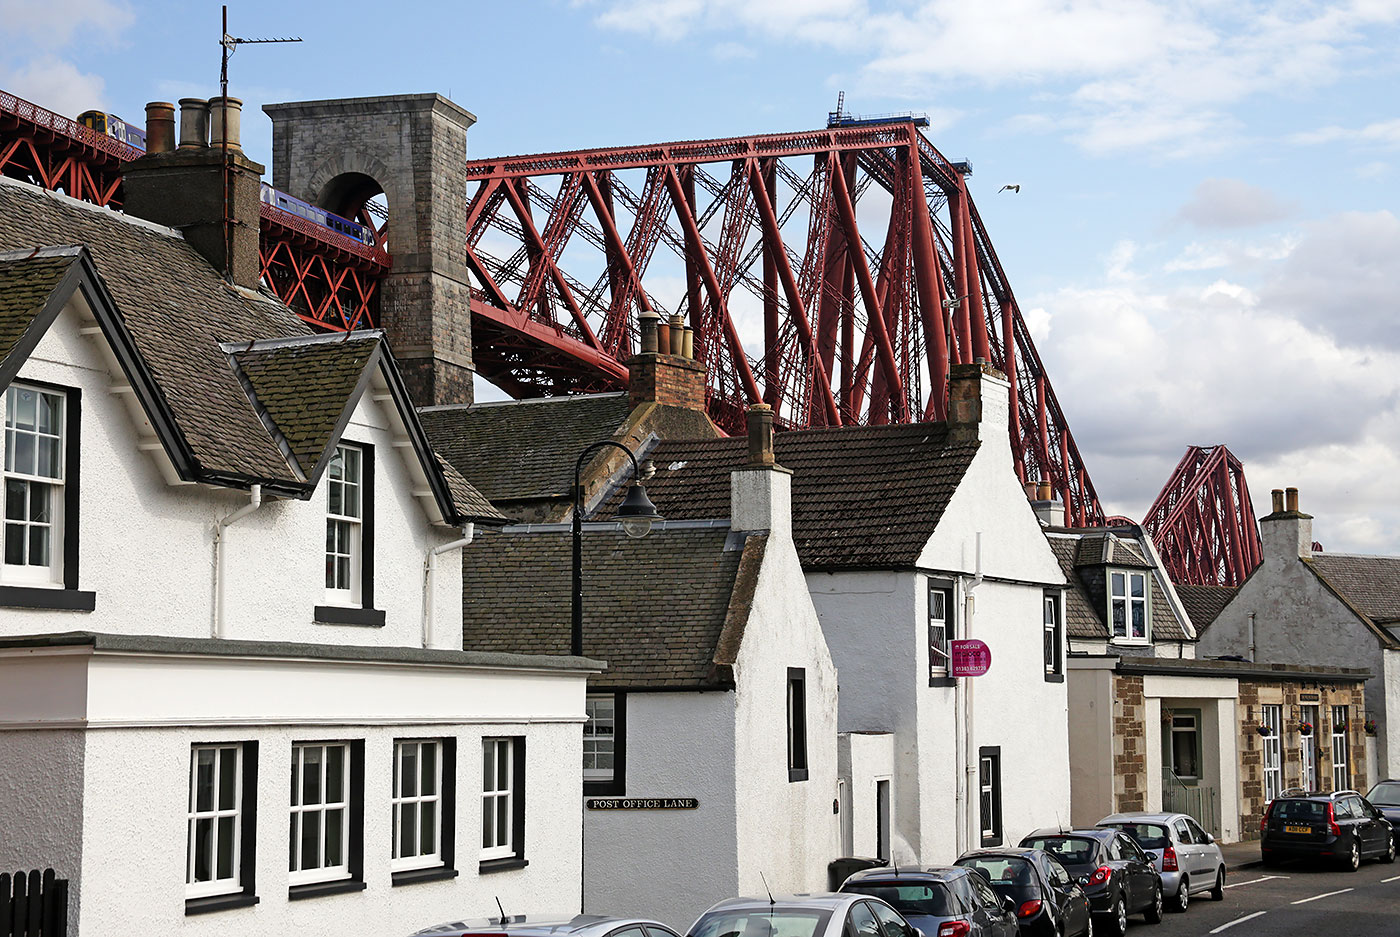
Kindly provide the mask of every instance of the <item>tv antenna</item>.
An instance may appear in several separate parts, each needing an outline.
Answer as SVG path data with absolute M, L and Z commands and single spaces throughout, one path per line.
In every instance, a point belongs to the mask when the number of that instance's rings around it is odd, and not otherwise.
M 227 4 L 222 9 L 220 92 L 223 105 L 219 110 L 220 119 L 221 153 L 224 181 L 225 279 L 231 284 L 233 280 L 231 266 L 232 265 L 234 221 L 231 208 L 232 196 L 232 178 L 228 157 L 227 118 L 228 83 L 228 60 L 239 45 L 302 42 L 301 37 L 271 38 L 245 38 L 232 36 L 228 30 Z

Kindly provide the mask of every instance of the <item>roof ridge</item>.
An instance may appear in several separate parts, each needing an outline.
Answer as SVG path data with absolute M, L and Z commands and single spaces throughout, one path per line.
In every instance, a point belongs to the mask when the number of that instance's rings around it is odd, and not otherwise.
M 112 219 L 178 240 L 185 240 L 182 232 L 175 228 L 163 225 L 77 199 L 62 193 L 5 176 L 0 176 L 0 185 L 10 185 L 22 190 L 29 189 L 36 195 L 48 197 L 62 204 L 99 214 L 104 217 Z
M 468 404 L 442 404 L 415 408 L 420 412 L 438 412 L 462 410 L 475 410 L 494 407 L 517 406 L 531 404 L 569 402 L 598 399 L 625 397 L 628 392 L 622 391 L 603 393 L 532 398 L 491 401 L 481 401 Z
M 1330 557 L 1341 557 L 1365 559 L 1376 559 L 1400 561 L 1400 555 L 1382 554 L 1351 553 L 1338 551 L 1316 551 L 1312 554 L 1314 559 Z
M 50 259 L 58 257 L 77 258 L 84 249 L 82 245 L 54 245 L 8 251 L 0 251 L 0 262 L 29 260 L 34 259 Z
M 219 347 L 226 353 L 230 355 L 292 347 L 312 346 L 337 342 L 348 343 L 352 341 L 376 341 L 384 339 L 385 334 L 383 329 L 360 329 L 344 332 L 311 333 L 304 335 L 278 336 L 270 338 L 220 342 Z

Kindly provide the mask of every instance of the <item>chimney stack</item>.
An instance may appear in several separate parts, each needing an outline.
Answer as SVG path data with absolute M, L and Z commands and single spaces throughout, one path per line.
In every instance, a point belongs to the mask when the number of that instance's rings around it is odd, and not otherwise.
M 763 403 L 750 406 L 747 416 L 749 455 L 748 464 L 731 472 L 731 529 L 738 531 L 767 531 L 773 536 L 782 538 L 791 546 L 791 471 L 777 464 L 774 457 L 772 409 Z
M 1047 479 L 1042 479 L 1035 485 L 1037 497 L 1030 503 L 1038 519 L 1043 526 L 1056 527 L 1065 527 L 1065 506 L 1062 502 L 1055 500 L 1052 483 Z
M 1259 520 L 1259 525 L 1264 563 L 1287 562 L 1299 559 L 1309 559 L 1313 556 L 1312 516 L 1299 511 L 1298 489 L 1291 487 L 1283 490 L 1275 489 L 1271 492 L 1273 512 Z
M 979 359 L 978 363 L 952 365 L 949 370 L 948 445 L 968 445 L 983 441 L 1006 440 L 1009 415 L 1009 384 L 1004 374 Z
M 244 156 L 238 142 L 241 102 L 232 98 L 214 100 L 217 110 L 215 140 L 229 148 L 209 145 L 209 103 L 201 99 L 181 99 L 179 147 L 167 150 L 172 108 L 159 101 L 148 106 L 148 142 L 156 141 L 144 156 L 122 166 L 126 213 L 180 230 L 187 241 L 222 275 L 227 271 L 234 285 L 257 290 L 261 272 L 259 252 L 260 222 L 260 186 L 264 167 Z
M 693 359 L 693 340 L 691 330 L 683 325 L 679 316 L 673 316 L 669 322 L 654 313 L 642 313 L 639 317 L 641 351 L 628 361 L 630 402 L 633 410 L 645 404 L 655 404 L 704 412 L 706 402 L 706 372 L 704 366 Z
M 151 102 L 146 105 L 146 116 L 147 154 L 158 154 L 170 152 L 176 150 L 175 125 L 175 106 L 167 102 Z

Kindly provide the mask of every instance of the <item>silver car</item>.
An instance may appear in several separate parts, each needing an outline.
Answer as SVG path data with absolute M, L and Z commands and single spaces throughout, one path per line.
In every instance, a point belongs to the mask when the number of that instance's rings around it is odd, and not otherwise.
M 1224 900 L 1225 861 L 1221 850 L 1212 835 L 1204 831 L 1191 816 L 1179 813 L 1128 812 L 1110 815 L 1099 821 L 1098 826 L 1117 828 L 1132 837 L 1148 854 L 1161 875 L 1168 908 L 1180 912 L 1186 910 L 1192 895 L 1208 892 L 1213 900 Z
M 555 937 L 678 937 L 673 930 L 663 924 L 647 919 L 591 915 L 519 915 L 502 918 L 464 920 L 440 924 L 416 932 L 414 937 L 433 935 L 460 937 Z
M 888 904 L 878 898 L 862 894 L 827 894 L 817 893 L 730 899 L 716 904 L 703 914 L 688 931 L 688 937 L 919 937 L 919 932 Z

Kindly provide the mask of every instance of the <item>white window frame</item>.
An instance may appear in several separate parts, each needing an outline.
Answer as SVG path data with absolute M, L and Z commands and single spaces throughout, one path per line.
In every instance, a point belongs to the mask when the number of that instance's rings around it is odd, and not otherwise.
M 1200 774 L 1181 774 L 1176 771 L 1176 738 L 1178 734 L 1191 736 L 1192 756 L 1198 773 L 1203 753 L 1200 743 L 1200 725 L 1196 713 L 1175 713 L 1171 716 L 1170 735 L 1170 761 L 1173 774 L 1180 780 L 1199 780 Z
M 68 441 L 66 437 L 69 415 L 69 396 L 62 391 L 16 382 L 7 389 L 4 398 L 4 453 L 3 468 L 4 490 L 0 492 L 0 521 L 0 580 L 6 584 L 63 588 L 64 524 L 66 465 Z M 15 520 L 25 536 L 25 554 L 28 559 L 28 531 L 33 527 L 48 526 L 48 564 L 12 564 L 8 562 L 7 541 L 12 524 L 8 516 L 8 492 L 11 481 L 25 485 L 26 516 L 30 490 L 39 484 L 48 488 L 49 518 L 47 524 L 31 522 L 27 517 Z M 19 434 L 35 439 L 35 469 L 39 439 L 57 440 L 56 475 L 48 476 L 12 469 L 15 453 L 15 439 Z M 13 423 L 17 412 L 16 395 L 24 392 L 36 393 L 36 421 L 34 430 L 21 429 Z M 56 399 L 59 404 L 60 424 L 54 432 L 39 432 L 37 418 L 39 403 L 44 397 Z
M 444 865 L 442 855 L 443 819 L 443 746 L 440 740 L 432 739 L 395 740 L 394 748 L 391 802 L 391 871 L 403 871 L 437 867 Z M 410 813 L 418 837 L 416 854 L 402 855 L 400 834 L 405 810 Z M 422 825 L 422 813 L 425 804 L 432 806 L 434 819 L 431 852 L 423 852 Z M 423 789 L 422 757 L 425 750 L 432 750 L 434 754 L 433 791 L 426 794 Z M 405 794 L 402 788 L 404 755 L 411 750 L 413 755 L 415 791 L 411 794 Z
M 615 779 L 617 731 L 617 696 L 612 693 L 599 694 L 588 694 L 586 698 L 586 709 L 587 719 L 584 727 L 583 750 L 583 778 L 585 782 L 611 782 Z M 599 755 L 608 755 L 611 765 L 603 768 L 598 765 Z M 606 735 L 599 734 L 602 728 L 609 730 Z M 606 708 L 606 716 L 600 712 Z
M 289 805 L 291 820 L 289 834 L 295 847 L 288 859 L 295 859 L 296 868 L 289 868 L 289 885 L 298 885 L 351 879 L 350 863 L 351 749 L 347 742 L 307 742 L 292 744 L 294 792 L 296 801 Z M 319 792 L 322 800 L 314 804 L 299 803 L 304 791 L 305 753 L 313 749 L 321 749 Z M 320 813 L 318 855 L 318 865 L 311 868 L 302 868 L 302 832 L 305 816 Z M 326 831 L 325 814 L 334 809 L 341 810 L 341 863 L 334 866 L 325 866 Z M 330 752 L 333 748 L 341 750 L 341 799 L 333 802 L 327 800 L 326 779 Z
M 1044 661 L 1044 672 L 1046 676 L 1054 676 L 1063 673 L 1063 632 L 1062 593 L 1045 593 L 1043 597 L 1043 657 L 1046 650 L 1051 650 L 1050 658 Z
M 1349 707 L 1345 706 L 1331 706 L 1331 746 L 1333 791 L 1350 789 L 1350 778 Z M 1342 727 L 1338 729 L 1339 715 Z
M 1109 606 L 1109 624 L 1112 643 L 1147 644 L 1151 639 L 1151 628 L 1149 599 L 1151 583 L 1146 570 L 1109 569 L 1107 587 Z M 1133 634 L 1133 608 L 1141 605 L 1142 611 L 1143 632 L 1140 636 Z M 1124 631 L 1119 633 L 1114 612 L 1121 603 L 1124 614 Z M 1132 596 L 1132 587 L 1134 580 L 1142 580 L 1142 596 Z M 1116 577 L 1122 577 L 1123 591 L 1120 595 L 1116 590 Z
M 954 616 L 955 596 L 953 586 L 930 580 L 926 589 L 928 639 L 930 658 L 929 665 L 931 678 L 945 678 L 950 672 L 950 652 L 951 642 L 954 638 Z M 935 616 L 935 596 L 939 599 L 943 606 L 941 619 Z M 936 645 L 933 639 L 933 634 L 936 628 L 941 628 L 942 635 L 941 643 Z
M 1261 723 L 1270 729 L 1270 733 L 1262 737 L 1262 774 L 1264 785 L 1265 802 L 1275 800 L 1283 790 L 1281 733 L 1283 717 L 1281 704 L 1263 704 L 1261 708 Z
M 365 495 L 363 483 L 365 452 L 361 447 L 349 443 L 337 446 L 325 475 L 327 524 L 327 541 L 325 556 L 327 561 L 326 600 L 328 604 L 355 607 L 361 603 Z M 346 562 L 348 578 L 342 586 L 332 564 L 343 558 Z M 352 488 L 354 495 L 354 514 L 345 511 L 347 493 Z M 331 510 L 333 492 L 340 494 L 341 512 Z M 340 478 L 333 477 L 338 466 L 342 474 Z M 354 478 L 347 477 L 350 465 L 353 469 Z M 348 542 L 339 542 L 342 531 Z
M 514 821 L 516 781 L 515 770 L 515 751 L 516 739 L 512 737 L 489 737 L 483 739 L 482 811 L 483 815 L 481 860 L 512 858 L 516 856 Z M 495 787 L 502 758 L 506 766 L 506 785 L 502 788 Z M 505 824 L 498 824 L 497 819 L 500 815 L 499 804 L 503 800 L 505 804 Z M 488 825 L 487 816 L 492 817 Z
M 243 752 L 241 743 L 199 744 L 191 746 L 188 807 L 187 812 L 187 871 L 185 897 L 191 899 L 238 893 L 243 890 L 241 878 L 243 774 Z M 208 844 L 212 872 L 216 877 L 220 840 L 219 819 L 233 817 L 231 878 L 214 878 L 201 882 L 195 882 L 197 827 L 202 820 L 211 823 L 212 834 Z M 213 785 L 209 810 L 198 810 L 198 761 L 201 752 L 214 752 Z M 234 796 L 232 808 L 220 809 L 220 764 L 224 757 L 233 757 Z

